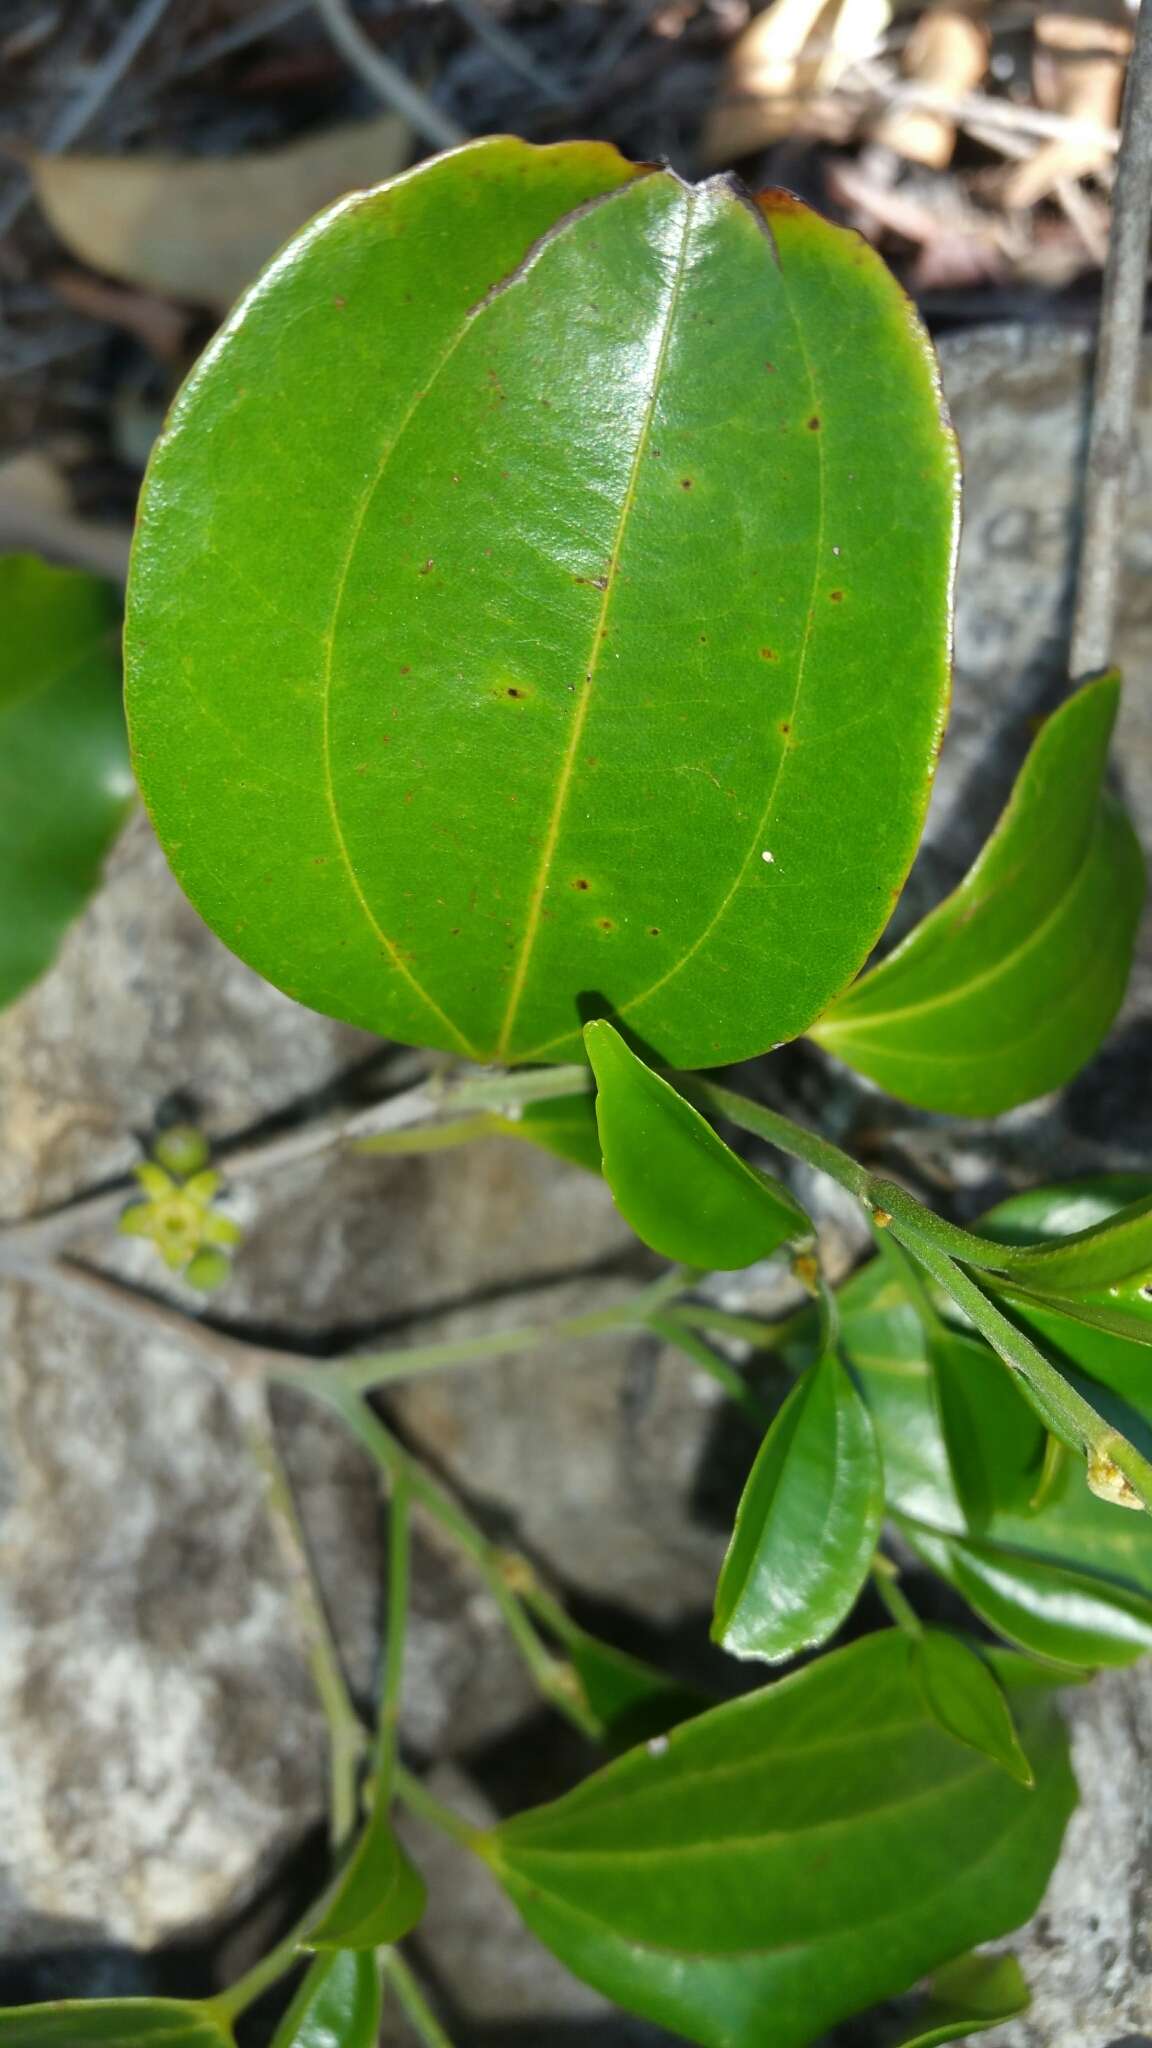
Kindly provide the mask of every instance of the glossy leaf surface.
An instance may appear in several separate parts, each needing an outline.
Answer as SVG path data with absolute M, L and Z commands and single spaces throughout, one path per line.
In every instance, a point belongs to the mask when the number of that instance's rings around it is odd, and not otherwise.
M 1045 1428 L 1017 1389 L 1012 1375 L 986 1344 L 965 1336 L 949 1334 L 932 1343 L 931 1354 L 940 1416 L 953 1479 L 970 1528 L 984 1528 L 998 1509 L 1023 1510 L 1039 1484 L 1046 1443 Z
M 109 586 L 86 574 L 55 568 L 28 556 L 0 558 L 0 619 L 3 625 L 3 653 L 0 657 L 0 1007 L 11 1001 L 49 966 L 64 933 L 98 882 L 102 860 L 124 818 L 132 787 L 121 704 L 117 596 Z
M 417 1924 L 426 1908 L 425 1884 L 397 1839 L 387 1808 L 376 1808 L 373 1813 L 342 1874 L 338 1888 L 317 1925 L 309 1933 L 307 1946 L 318 1949 L 341 1948 L 369 1950 L 397 1941 Z
M 1008 806 L 982 854 L 959 888 L 825 1014 L 812 1034 L 826 1048 L 897 1097 L 925 1108 L 967 1115 L 993 1115 L 1059 1086 L 1077 1072 L 1105 1036 L 1125 990 L 1145 887 L 1144 861 L 1127 816 L 1103 787 L 1120 681 L 1112 674 L 1084 687 L 1047 720 L 1029 754 Z
M 959 1637 L 937 1629 L 927 1629 L 913 1644 L 913 1661 L 930 1714 L 958 1741 L 993 1759 L 1022 1785 L 1032 1784 L 1032 1771 L 1021 1747 L 1008 1701 L 1002 1686 L 982 1657 Z
M 290 995 L 393 1037 L 507 1062 L 577 1055 L 587 1004 L 624 1020 L 665 1064 L 690 1068 L 738 1059 L 805 1029 L 868 956 L 916 849 L 945 708 L 955 464 L 927 342 L 906 300 L 868 244 L 776 193 L 757 206 L 723 178 L 697 188 L 593 144 L 547 148 L 490 137 L 332 210 L 285 252 L 239 308 L 188 383 L 154 457 L 141 508 L 129 606 L 129 704 L 138 775 L 177 876 L 220 937 Z
M 913 1546 L 962 1593 L 976 1613 L 1004 1638 L 1035 1655 L 1076 1667 L 1123 1666 L 1152 1650 L 1152 1599 L 1133 1588 L 1045 1559 L 988 1543 L 939 1537 L 919 1529 L 908 1531 Z
M 918 1315 L 881 1262 L 875 1259 L 854 1276 L 839 1296 L 842 1349 L 851 1362 L 874 1421 L 884 1464 L 886 1498 L 894 1509 L 940 1532 L 964 1535 L 969 1527 L 954 1482 L 935 1398 L 929 1347 Z M 1041 1510 L 1000 1508 L 986 1531 L 995 1542 L 1013 1551 L 1104 1576 L 1094 1582 L 1104 1594 L 1111 1579 L 1152 1596 L 1152 1518 L 1118 1511 L 1089 1492 L 1080 1458 L 1067 1458 L 1049 1480 Z M 1102 1384 L 1111 1384 L 1108 1362 L 1097 1355 L 1105 1344 L 1120 1356 L 1124 1371 L 1111 1359 L 1111 1371 L 1122 1378 L 1128 1404 L 1152 1425 L 1152 1387 L 1138 1395 L 1132 1347 L 1069 1323 L 1098 1360 Z M 1103 1407 L 1100 1386 L 1088 1389 Z
M 746 1165 L 678 1091 L 637 1057 L 608 1022 L 588 1024 L 584 1038 L 597 1083 L 596 1110 L 604 1173 L 619 1211 L 644 1242 L 668 1258 L 705 1269 L 730 1269 L 750 1265 L 791 1239 L 810 1234 L 812 1224 L 785 1188 Z
M 1015 1956 L 975 1954 L 963 1957 L 934 1973 L 928 1999 L 911 2032 L 903 2035 L 893 2048 L 937 2048 L 944 2043 L 988 2030 L 1026 2011 L 1030 2003 L 1030 1992 Z
M 273 2038 L 272 2048 L 377 2048 L 382 2004 L 378 1965 L 369 1952 L 340 1949 L 316 1957 Z
M 671 1733 L 657 1754 L 642 1748 L 602 1770 L 564 1799 L 512 1819 L 487 1838 L 488 1860 L 529 1926 L 573 1971 L 618 2003 L 707 2048 L 761 2048 L 770 2013 L 772 2048 L 801 2048 L 843 2017 L 903 1989 L 965 1947 L 1005 1932 L 1032 1912 L 1046 1883 L 1074 1797 L 1063 1736 L 1050 1694 L 1019 1694 L 1020 1729 L 1038 1782 L 1030 1792 L 940 1730 L 922 1703 L 906 1637 L 887 1630 L 825 1657 L 771 1687 L 709 1712 Z
M 780 1661 L 829 1638 L 853 1607 L 875 1551 L 883 1513 L 883 1474 L 871 1419 L 847 1372 L 831 1351 L 801 1375 L 765 1439 L 744 1490 L 717 1589 L 712 1635 L 734 1655 Z
M 60 2001 L 19 2008 L 0 2009 L 0 2040 L 6 2048 L 99 2048 L 226 2048 L 231 2048 L 233 2033 L 206 2005 L 162 1999 L 119 1999 L 86 2001 Z

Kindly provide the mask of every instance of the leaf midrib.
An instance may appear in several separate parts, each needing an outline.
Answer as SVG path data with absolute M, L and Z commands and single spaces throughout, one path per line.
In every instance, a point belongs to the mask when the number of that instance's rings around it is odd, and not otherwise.
M 726 914 L 753 865 L 770 825 L 773 810 L 789 757 L 789 749 L 781 748 L 772 782 L 749 842 L 748 850 L 728 890 L 702 930 L 680 958 L 644 990 L 617 1006 L 620 1019 L 633 1014 L 682 972 L 710 938 Z M 811 587 L 788 722 L 795 725 L 803 692 L 816 619 L 816 597 L 824 549 L 827 517 L 827 474 L 824 437 L 819 435 L 816 448 L 819 500 Z M 805 370 L 813 412 L 821 409 L 814 364 L 802 323 L 795 312 L 781 265 L 780 274 L 784 304 L 790 317 Z M 563 1032 L 519 1057 L 527 1061 L 539 1061 L 571 1038 L 571 1032 Z
M 684 189 L 684 225 L 675 269 L 661 316 L 661 334 L 612 543 L 603 595 L 596 614 L 583 685 L 577 696 L 568 742 L 562 759 L 541 858 L 529 903 L 525 931 L 493 1057 L 506 1061 L 510 1039 L 523 996 L 537 939 L 552 868 L 599 669 L 605 628 L 615 594 L 623 545 L 636 500 L 643 460 L 649 444 L 656 405 L 664 377 L 677 310 L 687 270 L 688 250 L 695 218 L 696 190 Z

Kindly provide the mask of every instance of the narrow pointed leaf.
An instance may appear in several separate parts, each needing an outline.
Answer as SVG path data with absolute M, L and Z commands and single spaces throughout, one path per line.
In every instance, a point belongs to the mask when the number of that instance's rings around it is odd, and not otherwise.
M 426 1908 L 425 1884 L 397 1839 L 386 1807 L 375 1808 L 342 1874 L 340 1884 L 318 1924 L 308 1933 L 307 1946 L 318 1949 L 372 1949 L 397 1941 L 417 1924 Z
M 1046 1559 L 986 1543 L 945 1538 L 917 1528 L 908 1532 L 916 1550 L 962 1593 L 978 1616 L 1007 1640 L 1034 1655 L 1064 1664 L 1083 1667 L 1127 1665 L 1152 1649 L 1152 1598 L 1127 1585 Z
M 314 1960 L 273 2039 L 272 2048 L 376 2048 L 380 2029 L 382 2001 L 378 1966 L 372 1953 L 339 1948 Z
M 915 1668 L 928 1709 L 937 1722 L 958 1741 L 991 1758 L 1019 1783 L 1030 1787 L 1034 1776 L 1019 1740 L 1008 1699 L 996 1676 L 979 1654 L 956 1635 L 930 1628 L 912 1644 Z
M 1043 725 L 995 832 L 964 882 L 883 961 L 827 1011 L 812 1034 L 825 1048 L 905 1102 L 955 1114 L 992 1115 L 1058 1087 L 1076 1073 L 1103 1039 L 1124 995 L 1145 888 L 1144 861 L 1127 816 L 1104 788 L 1108 746 L 1119 700 L 1119 677 L 1114 673 L 1083 687 Z
M 848 1373 L 831 1352 L 801 1376 L 764 1441 L 744 1491 L 717 1589 L 712 1637 L 735 1655 L 777 1662 L 826 1640 L 852 1610 L 874 1555 L 883 1513 L 883 1476 L 871 1418 Z
M 746 1165 L 674 1087 L 642 1062 L 608 1022 L 588 1024 L 584 1038 L 597 1083 L 596 1110 L 604 1172 L 619 1210 L 643 1241 L 668 1258 L 705 1269 L 730 1269 L 750 1265 L 791 1239 L 810 1234 L 812 1224 L 785 1188 Z
M 1152 1196 L 1145 1194 L 1106 1219 L 1044 1250 L 1037 1249 L 1025 1269 L 1018 1265 L 1013 1269 L 1031 1288 L 1058 1294 L 1079 1293 L 1127 1282 L 1142 1283 L 1152 1278 Z
M 935 1972 L 929 1988 L 930 1994 L 911 2032 L 902 2035 L 892 2048 L 938 2048 L 941 2044 L 989 2030 L 1028 2010 L 1031 1995 L 1017 1959 L 1012 1955 L 971 1954 Z
M 804 1030 L 866 959 L 908 869 L 922 823 L 945 706 L 956 461 L 927 341 L 899 287 L 866 243 L 779 193 L 756 205 L 729 179 L 695 187 L 594 144 L 541 148 L 489 137 L 332 209 L 275 261 L 196 369 L 157 448 L 143 497 L 130 593 L 130 714 L 139 775 L 170 860 L 199 910 L 232 948 L 297 998 L 395 1037 L 501 1062 L 573 1057 L 590 993 L 674 1068 L 720 1065 Z
M 940 1417 L 953 1478 L 970 1529 L 983 1530 L 997 1510 L 1011 1511 L 1025 1508 L 1035 1492 L 1043 1465 L 1047 1434 L 1042 1423 L 1020 1393 L 1011 1374 L 985 1344 L 964 1336 L 946 1334 L 930 1345 Z
M 676 1728 L 658 1748 L 634 1750 L 555 1803 L 518 1816 L 486 1838 L 486 1857 L 530 1928 L 575 1972 L 611 1999 L 704 2048 L 762 2048 L 768 2015 L 772 2048 L 801 2048 L 848 2015 L 905 1989 L 966 1947 L 1002 1934 L 1028 1916 L 1044 1889 L 1074 1797 L 1063 1734 L 1049 1693 L 1022 1690 L 1017 1701 L 1020 1729 L 1037 1781 L 1030 1792 L 940 1729 L 923 1704 L 906 1637 L 889 1630 L 820 1659 L 793 1676 Z
M 124 819 L 132 788 L 122 714 L 116 592 L 90 575 L 51 567 L 29 556 L 0 558 L 0 622 L 4 638 L 0 667 L 0 1007 L 10 1002 L 48 967 L 64 933 L 97 884 L 103 859 Z
M 206 2004 L 171 2000 L 129 1999 L 54 2002 L 25 2007 L 0 2009 L 0 2041 L 4 2048 L 157 2048 L 231 2048 L 233 2037 L 230 2027 Z

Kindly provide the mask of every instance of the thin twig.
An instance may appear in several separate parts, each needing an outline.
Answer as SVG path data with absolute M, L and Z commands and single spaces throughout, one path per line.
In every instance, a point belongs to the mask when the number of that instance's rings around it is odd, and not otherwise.
M 389 1523 L 388 1602 L 378 1705 L 378 1716 L 373 1769 L 373 1798 L 383 1808 L 392 1798 L 403 1687 L 403 1672 L 410 1603 L 411 1557 L 411 1478 L 407 1469 L 395 1472 L 392 1482 Z
M 346 0 L 315 0 L 316 11 L 334 44 L 367 86 L 392 110 L 406 120 L 415 132 L 438 149 L 453 148 L 469 139 L 466 132 L 452 118 L 436 107 L 393 61 L 376 49 L 356 20 Z
M 40 145 L 41 153 L 54 154 L 64 151 L 78 138 L 110 96 L 167 10 L 170 0 L 141 0 L 141 4 L 123 25 L 119 35 L 101 60 L 93 66 L 81 91 L 57 113 Z M 31 183 L 24 179 L 0 209 L 0 239 L 10 231 L 32 193 Z
M 1148 272 L 1149 225 L 1152 214 L 1152 0 L 1145 0 L 1137 19 L 1125 90 L 1120 154 L 1113 196 L 1111 235 L 1103 287 L 1087 465 L 1077 597 L 1070 652 L 1070 669 L 1073 679 L 1101 670 L 1111 661 L 1123 555 L 1126 486 L 1131 454 Z
M 332 1631 L 317 1583 L 288 1475 L 281 1459 L 265 1391 L 248 1380 L 235 1390 L 249 1449 L 263 1477 L 269 1519 L 281 1553 L 315 1689 L 328 1723 L 330 1750 L 330 1823 L 333 1846 L 339 1848 L 353 1833 L 358 1813 L 357 1774 L 367 1746 L 364 1728 L 350 1696 Z
M 381 1967 L 385 1982 L 390 1985 L 400 2005 L 425 2048 L 452 2048 L 451 2042 L 432 2012 L 417 1981 L 397 1949 L 391 1948 L 381 1953 Z
M 336 1110 L 272 1137 L 222 1142 L 216 1149 L 217 1163 L 233 1179 L 259 1177 L 387 1132 L 414 1127 L 458 1109 L 491 1108 L 512 1111 L 524 1103 L 589 1087 L 589 1069 L 574 1067 L 519 1073 L 505 1073 L 466 1068 L 457 1073 L 425 1075 L 419 1082 L 357 1111 Z M 115 1222 L 135 1184 L 127 1174 L 109 1186 L 52 1209 L 0 1225 L 0 1272 L 11 1258 L 47 1257 L 76 1240 Z M 410 1063 L 404 1062 L 397 1079 L 411 1072 Z
M 408 1484 L 413 1499 L 440 1525 L 480 1572 L 524 1661 L 544 1698 L 584 1734 L 598 1735 L 601 1728 L 569 1666 L 553 1657 L 508 1579 L 506 1557 L 489 1540 L 461 1506 L 404 1447 L 363 1399 L 319 1377 L 305 1389 L 339 1416 L 393 1486 L 400 1478 Z M 402 1790 L 403 1773 L 395 1768 L 396 1789 Z
M 454 10 L 484 44 L 514 73 L 536 88 L 542 97 L 558 105 L 567 102 L 571 96 L 563 84 L 536 60 L 508 30 L 489 12 L 484 0 L 451 0 Z

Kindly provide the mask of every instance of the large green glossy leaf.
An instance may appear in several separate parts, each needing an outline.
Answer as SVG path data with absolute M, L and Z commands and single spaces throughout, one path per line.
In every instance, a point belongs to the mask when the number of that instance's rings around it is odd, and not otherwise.
M 1127 1665 L 1152 1649 L 1152 1599 L 1133 1588 L 1042 1558 L 989 1543 L 938 1536 L 924 1530 L 908 1528 L 909 1539 L 925 1560 L 962 1592 L 975 1612 L 1004 1638 L 1035 1655 L 1066 1665 L 1084 1667 Z
M 487 1837 L 486 1856 L 528 1925 L 574 1972 L 623 2006 L 710 2048 L 800 2048 L 851 2012 L 903 1990 L 963 1948 L 1004 1933 L 1031 1913 L 1045 1888 L 1075 1792 L 1051 1695 L 1027 1691 L 1016 1696 L 1020 1727 L 1037 1783 L 1029 1792 L 940 1729 L 923 1706 L 906 1637 L 888 1630 L 818 1660 L 799 1673 L 675 1729 L 657 1750 L 635 1750 L 556 1803 L 514 1818 Z
M 352 197 L 308 229 L 248 295 L 191 378 L 156 451 L 143 497 L 129 602 L 129 712 L 141 785 L 177 875 L 211 925 L 257 969 L 306 1003 L 400 1038 L 503 1062 L 572 1057 L 589 1010 L 623 1019 L 667 1066 L 719 1065 L 801 1032 L 858 969 L 886 920 L 918 839 L 945 708 L 955 465 L 927 341 L 892 277 L 864 242 L 777 193 L 756 204 L 726 178 L 696 188 L 592 144 L 542 149 L 494 137 L 432 162 L 378 192 Z
M 1104 788 L 1108 746 L 1120 693 L 1115 673 L 1085 686 L 1045 723 L 996 830 L 964 882 L 881 963 L 827 1011 L 812 1034 L 825 1047 L 896 1096 L 925 1108 L 967 1115 L 992 1115 L 1063 1084 L 1085 1063 L 1111 1025 L 1127 982 L 1145 884 L 1143 857 L 1126 815 Z
M 850 1612 L 869 1570 L 884 1513 L 883 1475 L 871 1418 L 850 1377 L 832 1351 L 801 1375 L 761 1446 L 738 1508 L 734 1530 L 718 1583 L 712 1635 L 734 1655 L 779 1662 L 827 1639 Z
M 272 2048 L 377 2048 L 382 2006 L 379 1970 L 373 1953 L 339 1948 L 316 1957 L 273 2038 Z
M 1015 1956 L 974 1954 L 960 1958 L 934 1973 L 929 1997 L 911 2031 L 902 2035 L 892 2048 L 939 2048 L 941 2044 L 988 2030 L 1027 2010 L 1031 1995 Z
M 608 1022 L 589 1023 L 584 1038 L 597 1083 L 596 1112 L 605 1175 L 618 1208 L 643 1241 L 667 1257 L 702 1269 L 747 1267 L 789 1240 L 812 1233 L 810 1220 L 784 1187 L 749 1167 L 721 1140 L 701 1114 L 666 1081 L 643 1063 Z
M 426 1908 L 426 1885 L 396 1837 L 387 1807 L 375 1808 L 341 1876 L 339 1885 L 316 1926 L 309 1931 L 306 1945 L 318 1949 L 344 1948 L 370 1950 L 398 1940 L 416 1925 Z
M 61 2001 L 20 2008 L 0 2009 L 0 2043 L 6 2048 L 99 2048 L 232 2048 L 232 2030 L 208 2005 L 163 1999 L 134 1999 Z
M 938 1629 L 927 1629 L 913 1642 L 913 1661 L 930 1714 L 958 1741 L 993 1759 L 1021 1784 L 1032 1785 L 1032 1770 L 1022 1750 L 1008 1700 L 999 1680 L 975 1649 L 956 1636 Z
M 0 661 L 0 1006 L 10 1002 L 48 966 L 67 927 L 97 884 L 103 858 L 124 817 L 132 786 L 123 724 L 117 632 L 119 607 L 114 590 L 90 575 L 51 567 L 31 557 L 0 557 L 0 621 L 3 649 Z

